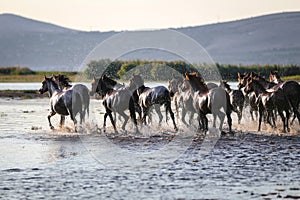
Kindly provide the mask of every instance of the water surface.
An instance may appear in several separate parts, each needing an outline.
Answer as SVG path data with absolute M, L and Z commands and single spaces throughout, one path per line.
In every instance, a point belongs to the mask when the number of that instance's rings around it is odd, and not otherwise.
M 186 150 L 173 161 L 160 165 L 150 165 L 147 160 L 136 165 L 136 161 L 131 159 L 132 152 L 151 152 L 168 145 L 176 133 L 167 124 L 160 127 L 154 127 L 150 134 L 139 135 L 135 138 L 131 131 L 132 125 L 128 126 L 129 133 L 120 133 L 121 137 L 110 136 L 106 137 L 104 133 L 100 133 L 97 128 L 102 126 L 103 109 L 100 100 L 92 100 L 90 120 L 86 123 L 87 128 L 78 133 L 72 132 L 72 125 L 67 118 L 67 129 L 49 130 L 47 119 L 47 115 L 49 111 L 49 98 L 25 100 L 0 99 L 0 196 L 5 199 L 70 198 L 74 199 L 93 198 L 140 199 L 175 199 L 179 198 L 194 199 L 249 199 L 300 198 L 300 148 L 299 125 L 295 126 L 294 132 L 287 134 L 281 134 L 270 130 L 260 133 L 256 133 L 256 124 L 245 126 L 233 124 L 237 134 L 222 136 L 208 153 L 204 155 L 199 153 L 203 144 L 204 135 L 194 136 Z M 113 143 L 124 150 L 122 156 L 128 155 L 129 162 L 113 166 L 105 163 L 103 155 L 96 155 Z M 180 130 L 177 134 L 184 135 L 189 135 L 191 130 L 179 124 Z M 53 116 L 53 124 L 57 127 L 59 120 L 59 116 Z M 109 121 L 108 133 L 112 133 Z M 249 118 L 245 118 L 242 122 L 246 124 Z M 103 143 L 104 138 L 111 142 Z M 151 157 L 155 161 L 159 157 Z

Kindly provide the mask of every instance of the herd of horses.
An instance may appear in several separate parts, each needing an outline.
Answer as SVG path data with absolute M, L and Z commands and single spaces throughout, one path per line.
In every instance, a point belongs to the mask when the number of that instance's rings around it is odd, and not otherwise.
M 97 92 L 102 99 L 102 103 L 105 109 L 103 126 L 103 130 L 106 131 L 106 120 L 108 116 L 115 131 L 117 133 L 116 118 L 117 113 L 123 118 L 123 124 L 121 129 L 124 130 L 130 118 L 133 123 L 137 133 L 139 132 L 137 114 L 140 122 L 145 125 L 152 119 L 153 109 L 157 113 L 160 125 L 163 119 L 160 107 L 164 105 L 166 114 L 166 122 L 169 114 L 176 132 L 178 129 L 177 124 L 179 119 L 187 126 L 191 125 L 195 115 L 197 116 L 198 127 L 199 131 L 208 132 L 208 121 L 207 114 L 212 114 L 213 118 L 213 127 L 217 126 L 217 119 L 219 119 L 219 125 L 218 129 L 222 132 L 225 116 L 230 134 L 232 131 L 232 122 L 231 113 L 236 111 L 239 125 L 241 123 L 244 107 L 248 105 L 252 120 L 254 120 L 253 113 L 258 117 L 258 131 L 260 131 L 262 121 L 269 124 L 272 128 L 276 128 L 277 113 L 280 116 L 283 126 L 282 132 L 289 132 L 294 120 L 297 118 L 300 125 L 299 103 L 300 105 L 300 86 L 298 82 L 294 81 L 282 81 L 277 71 L 272 71 L 268 80 L 254 72 L 242 74 L 238 73 L 238 90 L 231 89 L 229 84 L 225 81 L 221 80 L 219 85 L 212 83 L 206 83 L 202 76 L 197 72 L 187 73 L 183 76 L 173 76 L 173 79 L 168 81 L 168 89 L 164 86 L 146 87 L 143 79 L 141 75 L 132 74 L 128 85 L 119 83 L 105 75 L 94 79 L 91 85 L 91 91 L 84 84 L 76 84 L 72 86 L 69 79 L 64 75 L 53 75 L 50 77 L 45 77 L 39 92 L 42 93 L 49 92 L 51 109 L 48 118 L 50 128 L 54 129 L 50 119 L 56 113 L 61 115 L 60 126 L 64 126 L 65 116 L 70 115 L 71 119 L 74 123 L 75 131 L 77 122 L 76 115 L 80 114 L 80 123 L 84 122 L 86 114 L 89 115 L 90 96 L 93 96 Z M 171 105 L 173 100 L 175 107 L 175 115 L 172 110 Z M 185 118 L 189 113 L 189 122 L 187 123 Z M 289 121 L 292 115 L 291 124 Z

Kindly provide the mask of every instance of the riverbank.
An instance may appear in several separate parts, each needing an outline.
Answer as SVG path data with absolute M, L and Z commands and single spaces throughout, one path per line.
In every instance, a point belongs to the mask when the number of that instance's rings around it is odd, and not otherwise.
M 39 94 L 37 90 L 0 90 L 0 98 L 11 98 L 16 99 L 14 98 L 26 99 L 41 98 L 48 97 L 48 95 L 47 93 L 43 94 Z

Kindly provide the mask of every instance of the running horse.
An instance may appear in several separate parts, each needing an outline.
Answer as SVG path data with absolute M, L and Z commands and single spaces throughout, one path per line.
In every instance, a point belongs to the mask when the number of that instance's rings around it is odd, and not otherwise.
M 83 119 L 81 119 L 81 122 L 85 120 L 85 114 L 87 113 L 88 117 L 89 115 L 89 109 L 90 99 L 89 90 L 85 85 L 81 84 L 76 84 L 73 86 L 70 84 L 71 82 L 69 78 L 66 75 L 60 74 L 56 75 L 52 75 L 53 80 L 56 82 L 61 90 L 67 90 L 72 89 L 74 94 L 75 93 L 78 94 L 80 96 L 82 104 L 83 104 L 82 109 L 83 107 Z
M 97 93 L 101 96 L 103 100 L 103 104 L 105 108 L 104 120 L 104 124 L 103 125 L 104 131 L 106 131 L 106 121 L 107 117 L 109 117 L 115 131 L 116 133 L 117 131 L 115 123 L 115 122 L 112 116 L 112 112 L 116 112 L 124 118 L 124 121 L 122 126 L 122 130 L 125 130 L 125 127 L 129 119 L 129 118 L 125 113 L 125 111 L 129 109 L 130 113 L 130 116 L 134 123 L 136 128 L 137 133 L 138 132 L 137 125 L 137 123 L 135 115 L 135 110 L 134 103 L 132 98 L 132 93 L 135 88 L 134 88 L 130 85 L 127 87 L 122 87 L 116 90 L 113 88 L 116 86 L 116 82 L 105 75 L 104 75 L 100 78 L 94 78 L 93 82 L 92 83 L 92 89 L 90 93 L 91 96 L 95 94 L 93 93 Z
M 280 75 L 279 77 L 278 71 L 271 71 L 270 74 L 270 82 L 272 82 L 278 84 L 274 87 L 278 87 L 282 89 L 288 100 L 292 108 L 294 115 L 294 117 L 292 121 L 292 123 L 297 116 L 297 118 L 300 125 L 300 114 L 298 108 L 299 110 L 300 100 L 300 86 L 298 82 L 290 80 L 291 81 L 285 81 L 281 80 Z
M 181 91 L 179 89 L 180 86 L 183 82 L 183 77 L 179 76 L 176 76 L 174 74 L 172 79 L 168 81 L 168 89 L 173 102 L 174 102 L 177 118 L 179 117 L 179 100 L 181 96 Z
M 149 112 L 152 106 L 163 105 L 165 106 L 166 112 L 166 122 L 167 120 L 167 114 L 169 113 L 173 122 L 174 128 L 177 132 L 178 129 L 175 122 L 174 114 L 171 108 L 171 96 L 169 91 L 166 87 L 162 86 L 158 86 L 151 88 L 147 87 L 144 85 L 144 81 L 140 75 L 133 75 L 131 79 L 130 80 L 130 85 L 135 85 L 136 89 L 137 87 L 136 93 L 138 96 L 138 102 L 134 102 L 137 103 L 141 107 L 143 115 L 142 120 L 145 125 L 146 123 L 146 117 L 149 116 Z M 160 115 L 160 119 L 159 123 L 161 123 L 162 119 Z
M 203 131 L 208 131 L 208 120 L 206 115 L 210 113 L 213 114 L 213 127 L 216 127 L 216 117 L 220 118 L 220 123 L 219 130 L 222 131 L 223 123 L 226 114 L 229 128 L 229 132 L 232 132 L 232 128 L 231 109 L 230 99 L 228 93 L 224 89 L 220 87 L 216 87 L 209 90 L 204 80 L 200 74 L 196 72 L 186 73 L 186 80 L 188 80 L 195 93 L 194 96 L 194 103 L 198 113 L 199 113 L 199 130 L 202 126 Z M 225 113 L 220 109 L 224 109 Z
M 236 112 L 238 117 L 238 124 L 240 124 L 242 117 L 243 110 L 244 106 L 245 98 L 242 91 L 238 90 L 232 90 L 230 87 L 230 86 L 227 81 L 223 80 L 221 80 L 220 83 L 220 87 L 224 88 L 229 95 L 230 99 L 230 102 L 232 106 L 232 111 Z
M 42 83 L 42 87 L 38 91 L 42 94 L 48 91 L 49 92 L 50 100 L 50 114 L 48 115 L 48 119 L 49 125 L 51 129 L 55 129 L 51 122 L 50 118 L 56 114 L 57 113 L 61 115 L 62 115 L 61 121 L 60 122 L 60 126 L 62 126 L 64 122 L 64 117 L 68 115 L 70 115 L 72 121 L 74 122 L 75 132 L 77 132 L 76 126 L 77 122 L 76 118 L 75 117 L 79 112 L 80 114 L 81 119 L 83 114 L 82 111 L 82 104 L 80 96 L 71 89 L 65 91 L 61 90 L 57 84 L 53 81 L 52 77 L 47 79 L 46 75 L 43 82 Z
M 251 77 L 247 79 L 247 83 L 245 87 L 245 92 L 249 93 L 250 92 L 254 92 L 258 94 L 258 98 L 259 118 L 258 131 L 260 131 L 261 127 L 261 123 L 264 112 L 266 112 L 267 116 L 267 121 L 274 129 L 276 126 L 274 112 L 276 110 L 277 110 L 282 120 L 283 124 L 283 132 L 290 131 L 289 125 L 288 121 L 290 116 L 290 111 L 289 113 L 290 106 L 287 98 L 283 91 L 284 90 L 279 87 L 274 87 L 270 89 L 266 89 L 260 84 L 258 80 L 256 80 Z M 286 115 L 284 116 L 283 111 Z

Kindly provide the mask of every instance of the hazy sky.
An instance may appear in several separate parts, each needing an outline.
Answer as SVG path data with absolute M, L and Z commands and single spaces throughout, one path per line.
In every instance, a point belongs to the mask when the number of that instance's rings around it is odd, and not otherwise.
M 146 0 L 67 0 L 0 0 L 0 13 L 11 13 L 38 20 L 51 23 L 69 28 L 91 31 L 128 30 L 165 28 L 170 28 L 200 25 L 233 20 L 278 12 L 300 11 L 300 0 Z

